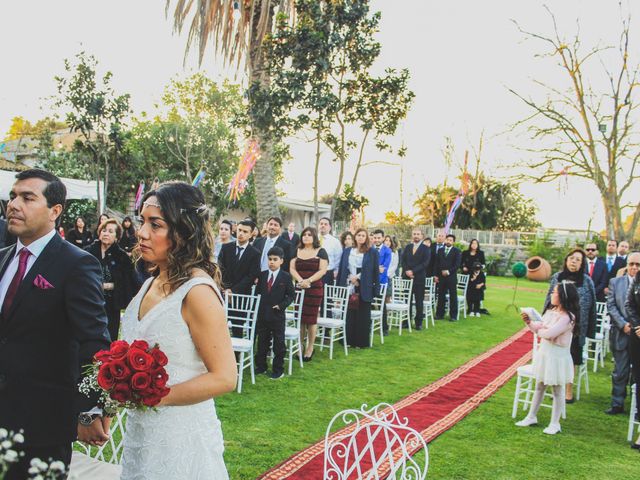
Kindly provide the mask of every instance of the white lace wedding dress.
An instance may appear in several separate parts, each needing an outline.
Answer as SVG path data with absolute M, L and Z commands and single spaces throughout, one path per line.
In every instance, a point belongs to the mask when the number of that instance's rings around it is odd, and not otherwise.
M 217 417 L 213 399 L 195 405 L 162 407 L 155 411 L 129 411 L 126 423 L 121 480 L 228 480 L 228 475 L 223 458 L 223 439 L 220 421 Z M 138 317 L 140 304 L 153 279 L 148 279 L 126 310 L 122 322 L 122 338 L 129 342 L 140 339 L 152 345 L 157 343 L 170 359 L 166 368 L 169 377 L 169 386 L 184 382 L 207 371 L 194 345 L 188 328 L 181 313 L 183 299 L 193 286 L 201 284 L 211 285 L 219 296 L 219 292 L 213 281 L 207 278 L 193 278 L 152 308 L 139 322 Z

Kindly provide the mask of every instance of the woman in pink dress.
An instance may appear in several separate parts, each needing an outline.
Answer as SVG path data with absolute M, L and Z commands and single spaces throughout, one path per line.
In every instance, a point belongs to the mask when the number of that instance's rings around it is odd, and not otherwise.
M 534 362 L 534 368 L 536 379 L 536 389 L 529 412 L 524 419 L 515 424 L 520 427 L 537 425 L 537 414 L 547 387 L 551 385 L 553 392 L 553 400 L 551 420 L 547 428 L 542 431 L 546 434 L 553 435 L 561 431 L 560 418 L 565 406 L 565 400 L 564 391 L 565 385 L 573 382 L 574 369 L 570 352 L 570 348 L 573 335 L 578 335 L 579 315 L 579 299 L 577 290 L 573 282 L 563 280 L 554 287 L 548 307 L 543 312 L 542 321 L 533 321 L 526 313 L 522 313 L 522 318 L 532 332 L 536 333 L 541 340 Z

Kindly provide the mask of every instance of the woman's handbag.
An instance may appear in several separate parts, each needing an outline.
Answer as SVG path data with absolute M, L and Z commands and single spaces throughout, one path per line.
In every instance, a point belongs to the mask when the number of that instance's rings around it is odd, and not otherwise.
M 348 299 L 348 309 L 351 310 L 357 310 L 359 309 L 360 301 L 360 296 L 358 291 L 354 289 L 354 292 L 350 294 L 350 295 Z

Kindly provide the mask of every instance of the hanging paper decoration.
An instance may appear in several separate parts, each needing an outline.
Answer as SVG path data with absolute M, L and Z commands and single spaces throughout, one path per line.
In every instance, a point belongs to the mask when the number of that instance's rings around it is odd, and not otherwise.
M 231 181 L 228 188 L 227 194 L 232 202 L 237 202 L 240 197 L 248 185 L 248 178 L 250 174 L 255 166 L 257 160 L 260 156 L 260 152 L 258 142 L 252 139 L 248 144 L 246 149 L 239 163 L 238 169 Z
M 447 216 L 444 228 L 444 233 L 448 234 L 452 224 L 455 217 L 455 213 L 462 203 L 464 198 L 468 191 L 470 182 L 470 176 L 467 171 L 468 159 L 468 150 L 465 153 L 464 167 L 461 180 L 461 186 L 459 191 L 453 203 Z
M 145 183 L 144 181 L 140 181 L 135 198 L 135 209 L 136 211 L 140 210 L 142 200 L 144 193 L 145 187 Z
M 560 177 L 559 181 L 558 190 L 559 194 L 566 194 L 568 190 L 568 177 L 569 173 L 570 165 L 566 165 L 568 166 L 563 167 L 561 171 L 559 173 Z
M 204 167 L 201 167 L 194 179 L 192 183 L 192 186 L 197 187 L 201 182 L 204 179 L 206 171 Z

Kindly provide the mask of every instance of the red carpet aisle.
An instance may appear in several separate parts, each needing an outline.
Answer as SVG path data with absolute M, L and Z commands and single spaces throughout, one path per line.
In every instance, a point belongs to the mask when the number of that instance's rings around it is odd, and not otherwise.
M 527 329 L 523 329 L 508 339 L 456 369 L 444 377 L 404 398 L 394 405 L 400 419 L 408 418 L 408 425 L 421 433 L 424 439 L 429 442 L 450 428 L 467 415 L 493 394 L 513 376 L 517 368 L 530 360 L 532 341 L 531 335 Z M 324 439 L 296 454 L 258 478 L 264 480 L 314 480 L 322 478 L 324 458 L 323 454 Z M 352 427 L 348 426 L 340 432 L 345 432 Z

